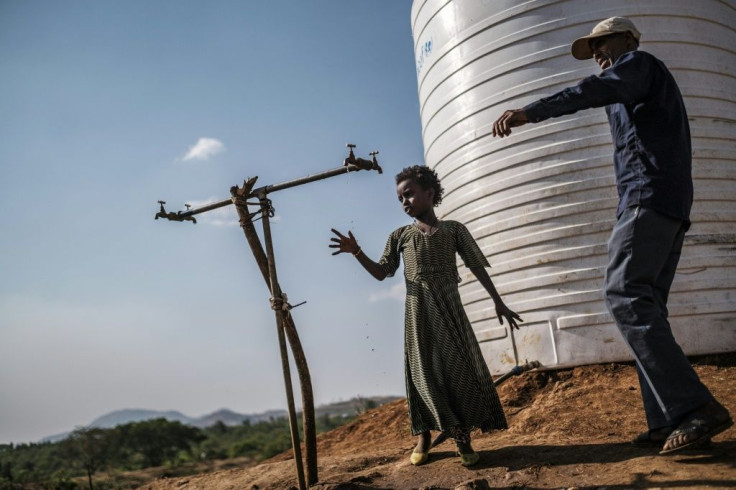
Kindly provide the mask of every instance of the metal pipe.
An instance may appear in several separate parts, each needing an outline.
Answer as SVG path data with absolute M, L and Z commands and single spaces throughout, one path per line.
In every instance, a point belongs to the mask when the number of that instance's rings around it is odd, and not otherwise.
M 299 486 L 299 490 L 306 490 L 306 486 L 301 451 L 301 447 L 296 415 L 290 369 L 283 325 L 284 321 L 283 310 L 279 307 L 274 309 L 276 318 L 279 345 L 282 363 L 282 367 L 286 390 L 291 438 Z M 262 220 L 269 272 L 271 294 L 272 298 L 281 298 L 281 291 L 277 279 L 269 216 L 270 206 L 264 192 L 259 197 L 261 206 Z
M 281 190 L 324 179 L 353 171 L 358 171 L 362 169 L 353 165 L 348 165 L 311 175 L 278 184 L 264 186 L 260 188 L 254 189 L 253 194 L 258 195 L 262 192 L 267 194 Z
M 192 216 L 198 214 L 216 209 L 227 205 L 232 204 L 232 200 L 228 199 L 207 205 L 203 206 L 203 207 L 179 213 L 180 217 L 185 217 Z
M 362 170 L 362 168 L 351 164 L 349 165 L 340 167 L 330 170 L 274 185 L 267 185 L 252 190 L 247 196 L 242 196 L 246 199 L 255 196 L 265 195 L 274 192 L 286 189 L 307 183 L 325 179 L 331 177 L 342 174 Z M 199 208 L 177 213 L 177 215 L 183 218 L 220 208 L 232 204 L 232 199 L 228 199 L 206 205 Z
M 510 371 L 506 373 L 494 380 L 494 386 L 498 386 L 504 382 L 507 379 L 513 376 L 521 374 L 524 370 L 522 366 L 516 366 L 513 367 Z

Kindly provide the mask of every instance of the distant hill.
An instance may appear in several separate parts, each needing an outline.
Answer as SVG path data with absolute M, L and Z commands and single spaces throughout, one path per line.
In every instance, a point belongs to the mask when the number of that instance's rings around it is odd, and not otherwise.
M 348 416 L 358 414 L 370 409 L 389 403 L 403 397 L 393 396 L 381 396 L 377 397 L 356 397 L 346 401 L 341 401 L 315 407 L 315 414 L 318 416 L 323 414 Z
M 245 420 L 254 423 L 287 416 L 287 410 L 271 410 L 256 414 L 240 414 L 224 408 L 200 417 L 190 417 L 177 411 L 161 411 L 141 409 L 126 409 L 114 411 L 97 418 L 89 424 L 87 428 L 100 428 L 107 429 L 126 424 L 159 418 L 164 418 L 169 421 L 177 421 L 183 424 L 201 428 L 210 427 L 219 421 L 229 426 L 241 425 Z M 327 414 L 332 415 L 350 416 L 401 398 L 396 396 L 380 396 L 378 397 L 358 397 L 345 401 L 341 401 L 315 407 L 315 415 Z M 43 438 L 40 442 L 57 442 L 68 437 L 72 432 L 67 432 Z
M 271 410 L 256 414 L 240 414 L 227 409 L 221 409 L 210 414 L 192 420 L 189 424 L 200 428 L 210 427 L 219 421 L 229 426 L 240 425 L 247 419 L 252 423 L 269 420 L 273 418 L 285 417 L 288 413 L 284 410 Z
M 189 425 L 193 425 L 193 419 L 177 411 L 160 411 L 140 409 L 124 409 L 108 413 L 98 418 L 89 424 L 88 428 L 99 428 L 106 429 L 130 423 L 159 418 L 164 418 L 170 421 L 177 421 Z

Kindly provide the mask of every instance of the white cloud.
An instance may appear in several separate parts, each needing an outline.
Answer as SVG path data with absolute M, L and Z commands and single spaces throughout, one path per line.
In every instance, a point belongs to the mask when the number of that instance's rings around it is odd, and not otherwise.
M 377 291 L 370 294 L 369 298 L 369 302 L 376 302 L 388 299 L 393 300 L 401 301 L 405 300 L 406 290 L 404 281 L 400 281 L 394 285 L 390 288 Z
M 204 137 L 199 139 L 195 145 L 190 148 L 187 154 L 183 157 L 182 161 L 197 160 L 208 160 L 213 156 L 224 151 L 225 147 L 223 143 L 217 139 Z

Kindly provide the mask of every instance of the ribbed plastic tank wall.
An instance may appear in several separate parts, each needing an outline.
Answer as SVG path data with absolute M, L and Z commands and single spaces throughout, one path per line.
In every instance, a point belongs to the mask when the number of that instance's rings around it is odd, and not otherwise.
M 411 11 L 426 164 L 440 173 L 446 192 L 439 216 L 465 222 L 493 266 L 489 271 L 508 305 L 523 316 L 526 327 L 514 332 L 498 324 L 491 300 L 465 268 L 460 293 L 492 373 L 505 372 L 512 365 L 538 359 L 547 368 L 632 359 L 601 299 L 603 278 L 607 258 L 606 243 L 615 220 L 617 200 L 613 174 L 611 137 L 603 108 L 593 109 L 517 128 L 509 138 L 491 138 L 492 123 L 505 109 L 518 108 L 573 84 L 588 75 L 600 72 L 593 61 L 577 61 L 570 54 L 570 43 L 605 18 L 617 15 L 630 17 L 642 33 L 641 48 L 660 58 L 672 71 L 686 100 L 693 140 L 695 202 L 681 262 L 670 296 L 669 317 L 677 338 L 688 355 L 736 351 L 736 119 L 736 6 L 733 1 L 703 0 L 622 0 L 604 4 L 580 0 L 561 1 L 547 0 L 415 0 Z

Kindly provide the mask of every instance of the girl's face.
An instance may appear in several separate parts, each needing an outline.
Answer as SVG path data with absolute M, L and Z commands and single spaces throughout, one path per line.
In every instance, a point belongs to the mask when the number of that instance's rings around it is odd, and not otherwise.
M 421 216 L 434 207 L 434 188 L 424 189 L 412 179 L 408 179 L 400 182 L 397 186 L 397 195 L 400 202 L 405 213 L 414 218 Z

